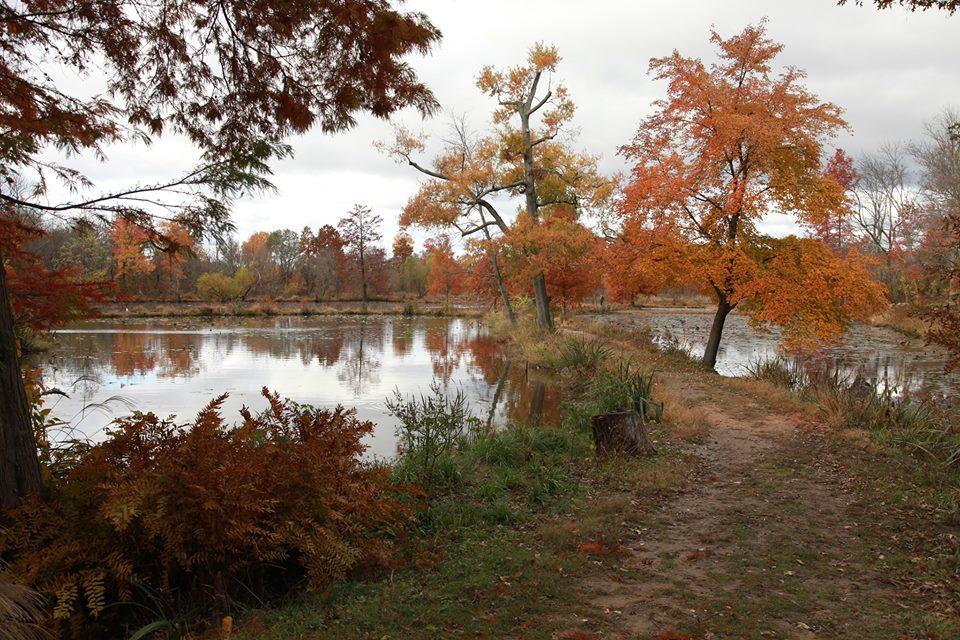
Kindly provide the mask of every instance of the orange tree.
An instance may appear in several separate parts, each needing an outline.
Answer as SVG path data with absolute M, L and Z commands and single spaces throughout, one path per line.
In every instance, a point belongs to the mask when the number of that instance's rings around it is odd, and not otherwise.
M 148 257 L 146 250 L 150 240 L 149 235 L 143 228 L 123 218 L 118 218 L 113 223 L 110 234 L 111 244 L 114 260 L 114 275 L 120 292 L 125 293 L 128 289 L 131 282 L 138 279 L 142 276 L 153 272 L 156 266 Z
M 428 269 L 426 285 L 428 293 L 432 295 L 444 295 L 445 304 L 449 304 L 449 296 L 464 291 L 465 276 L 463 267 L 454 255 L 449 236 L 442 235 L 425 241 L 425 257 Z
M 803 72 L 791 67 L 777 75 L 771 66 L 783 47 L 769 39 L 762 24 L 725 39 L 714 32 L 711 39 L 718 49 L 719 61 L 710 66 L 677 53 L 651 61 L 650 70 L 657 79 L 668 81 L 667 98 L 656 103 L 656 111 L 643 121 L 634 140 L 620 151 L 633 165 L 621 200 L 620 215 L 637 229 L 649 229 L 655 236 L 662 236 L 671 248 L 636 255 L 652 271 L 665 270 L 673 280 L 696 281 L 716 296 L 717 308 L 703 358 L 705 364 L 714 367 L 726 317 L 739 304 L 757 324 L 784 326 L 788 343 L 831 339 L 840 333 L 849 320 L 871 313 L 885 303 L 880 286 L 870 280 L 855 253 L 841 258 L 821 249 L 818 242 L 767 239 L 758 231 L 758 222 L 771 210 L 791 214 L 800 222 L 820 223 L 844 207 L 844 190 L 821 166 L 824 140 L 845 126 L 839 107 L 821 101 L 802 86 Z M 808 250 L 819 259 L 808 259 Z
M 502 274 L 498 249 L 492 230 L 507 233 L 509 223 L 496 208 L 493 198 L 498 194 L 518 185 L 500 182 L 498 147 L 491 138 L 482 138 L 469 132 L 463 120 L 454 119 L 452 123 L 454 135 L 435 158 L 430 166 L 422 165 L 414 156 L 425 151 L 425 139 L 399 127 L 395 130 L 395 140 L 389 145 L 379 142 L 378 147 L 397 160 L 408 164 L 430 178 L 406 204 L 400 218 L 403 227 L 414 225 L 429 229 L 441 229 L 454 228 L 465 238 L 473 240 L 482 235 L 488 250 L 484 255 L 490 262 L 490 267 L 509 318 L 515 322 L 511 301 Z
M 430 178 L 407 206 L 404 219 L 410 223 L 428 226 L 454 226 L 465 236 L 481 232 L 487 237 L 491 260 L 497 257 L 489 238 L 491 229 L 508 236 L 510 224 L 491 202 L 496 193 L 523 198 L 522 211 L 534 226 L 553 213 L 557 204 L 568 205 L 577 211 L 603 200 L 610 191 L 610 183 L 598 174 L 596 158 L 573 149 L 569 137 L 559 138 L 572 119 L 575 108 L 564 86 L 551 77 L 561 59 L 555 48 L 538 44 L 530 48 L 526 62 L 504 71 L 485 66 L 477 80 L 478 89 L 498 101 L 493 116 L 493 129 L 488 135 L 472 138 L 464 134 L 464 126 L 458 124 L 456 140 L 446 144 L 430 167 L 415 160 L 414 154 L 424 149 L 424 141 L 399 130 L 395 143 L 387 149 L 394 157 L 406 162 Z M 543 273 L 534 273 L 531 280 L 539 325 L 552 328 L 547 283 Z M 493 268 L 507 311 L 512 314 L 498 265 Z
M 308 0 L 280 3 L 263 0 L 226 0 L 210 4 L 183 0 L 24 0 L 0 3 L 0 235 L 8 238 L 25 213 L 71 219 L 121 217 L 159 238 L 157 219 L 173 219 L 195 236 L 227 232 L 231 200 L 245 193 L 270 186 L 266 178 L 271 161 L 290 154 L 285 138 L 317 126 L 330 132 L 351 126 L 358 110 L 384 117 L 407 105 L 431 112 L 436 102 L 403 58 L 412 51 L 426 53 L 440 34 L 423 14 L 398 12 L 388 0 Z M 8 241 L 0 258 L 0 503 L 9 506 L 42 487 L 23 384 L 5 269 Z M 113 145 L 154 139 L 163 133 L 183 136 L 198 148 L 198 164 L 169 180 L 101 193 L 74 167 L 52 159 L 60 150 L 67 159 L 83 151 L 103 157 Z M 70 94 L 49 75 L 50 68 L 84 76 L 94 88 L 101 77 L 104 91 Z M 47 188 L 52 180 L 67 183 L 66 193 L 83 193 L 74 200 L 57 202 Z
M 528 216 L 522 213 L 512 227 L 506 252 L 510 280 L 518 283 L 529 282 L 534 275 L 542 275 L 554 298 L 559 300 L 565 317 L 569 304 L 577 304 L 584 298 L 597 292 L 600 286 L 601 270 L 597 255 L 600 241 L 591 231 L 578 222 L 571 207 L 557 206 L 556 211 L 547 216 L 538 224 L 534 224 Z

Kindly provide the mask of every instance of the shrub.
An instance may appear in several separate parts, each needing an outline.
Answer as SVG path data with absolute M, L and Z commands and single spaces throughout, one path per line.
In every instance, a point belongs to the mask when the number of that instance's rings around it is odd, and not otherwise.
M 202 274 L 197 278 L 196 285 L 197 292 L 200 297 L 205 300 L 214 300 L 222 302 L 226 302 L 239 296 L 241 291 L 240 287 L 236 285 L 233 279 L 221 273 L 215 272 Z
M 394 397 L 386 400 L 387 411 L 401 422 L 396 431 L 402 453 L 400 469 L 406 480 L 414 482 L 426 490 L 451 477 L 449 471 L 455 469 L 455 465 L 449 464 L 449 456 L 460 443 L 471 427 L 477 425 L 479 421 L 471 415 L 470 408 L 463 392 L 459 389 L 451 398 L 445 394 L 439 383 L 435 382 L 431 386 L 429 395 L 405 397 L 396 389 Z
M 374 427 L 343 408 L 320 410 L 280 399 L 264 390 L 270 408 L 257 416 L 243 408 L 243 421 L 231 429 L 220 416 L 225 395 L 211 402 L 191 424 L 178 424 L 147 412 L 118 421 L 103 444 L 76 448 L 52 462 L 49 496 L 28 500 L 7 515 L 11 526 L 0 533 L 0 552 L 23 582 L 50 598 L 57 630 L 64 636 L 119 637 L 121 630 L 146 622 L 143 611 L 162 609 L 164 614 L 181 615 L 184 610 L 221 614 L 254 595 L 260 598 L 277 593 L 304 579 L 315 588 L 388 559 L 397 530 L 411 517 L 388 480 L 388 470 L 364 464 L 359 457 L 365 448 L 361 441 Z
M 216 272 L 202 274 L 197 278 L 196 287 L 198 295 L 205 300 L 215 300 L 221 302 L 226 302 L 240 298 L 253 283 L 253 277 L 246 268 L 241 267 L 231 276 Z

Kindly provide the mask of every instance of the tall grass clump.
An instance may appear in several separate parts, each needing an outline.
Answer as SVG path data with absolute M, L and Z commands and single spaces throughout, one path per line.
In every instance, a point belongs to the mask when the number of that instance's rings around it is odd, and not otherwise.
M 45 617 L 44 610 L 44 601 L 40 594 L 33 590 L 20 584 L 5 566 L 0 561 L 0 636 L 6 640 L 47 640 L 50 636 L 43 628 L 42 623 Z
M 830 423 L 843 428 L 864 429 L 880 441 L 900 446 L 951 473 L 960 475 L 960 406 L 946 398 L 931 396 L 913 396 L 888 385 L 877 386 L 859 375 L 851 378 L 836 372 L 830 374 L 809 374 L 800 389 L 801 396 L 817 404 Z
M 480 421 L 471 415 L 470 407 L 462 390 L 458 389 L 452 396 L 446 394 L 439 382 L 433 382 L 427 395 L 405 397 L 396 389 L 393 397 L 386 400 L 387 411 L 400 421 L 396 431 L 402 455 L 395 471 L 404 481 L 412 482 L 427 490 L 431 490 L 437 485 L 451 482 L 456 477 L 456 469 L 451 456 L 471 432 L 475 431 Z
M 609 358 L 612 352 L 601 340 L 595 339 L 586 340 L 578 337 L 562 338 L 556 346 L 556 352 L 543 363 L 546 368 L 559 373 L 569 373 L 581 379 L 593 376 Z
M 799 389 L 805 381 L 805 377 L 802 368 L 796 360 L 789 360 L 780 356 L 770 358 L 758 358 L 746 366 L 748 376 L 754 379 L 768 382 L 776 386 L 788 389 Z
M 644 423 L 660 423 L 663 418 L 663 403 L 654 401 L 654 375 L 635 368 L 628 362 L 621 361 L 615 370 L 604 370 L 599 372 L 589 380 L 580 400 L 574 402 L 569 405 L 566 417 L 582 427 L 586 426 L 592 417 L 599 414 L 626 411 L 637 411 Z

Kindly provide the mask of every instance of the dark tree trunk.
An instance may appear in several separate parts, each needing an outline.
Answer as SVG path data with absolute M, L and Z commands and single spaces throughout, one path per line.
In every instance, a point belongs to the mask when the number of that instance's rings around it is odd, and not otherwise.
M 39 493 L 42 487 L 39 462 L 21 369 L 13 318 L 2 255 L 0 255 L 0 447 L 0 504 L 5 508 L 16 506 L 22 498 L 31 493 Z
M 540 327 L 552 330 L 554 327 L 552 316 L 550 310 L 550 299 L 547 293 L 545 278 L 543 274 L 540 274 L 534 278 L 533 284 L 535 303 L 538 324 Z
M 488 241 L 490 257 L 495 277 L 500 295 L 504 304 L 505 309 L 511 324 L 516 324 L 516 318 L 509 295 L 504 284 L 499 264 L 498 253 L 497 248 L 493 245 L 489 231 L 484 226 L 484 233 Z
M 592 428 L 596 451 L 597 455 L 605 455 L 618 453 L 639 456 L 654 455 L 656 451 L 647 434 L 640 416 L 636 411 L 627 411 L 597 415 L 592 418 Z
M 510 373 L 511 363 L 509 359 L 504 362 L 497 384 L 488 414 L 486 424 L 487 431 L 491 431 L 493 426 L 493 422 L 497 408 L 498 408 L 502 394 Z
M 703 358 L 703 364 L 713 369 L 716 363 L 719 347 L 726 318 L 733 308 L 722 295 L 721 295 L 711 329 Z
M 364 306 L 366 306 L 368 299 L 368 293 L 366 277 L 365 272 L 365 263 L 362 250 L 361 248 L 360 257 L 360 264 L 362 287 L 362 301 Z

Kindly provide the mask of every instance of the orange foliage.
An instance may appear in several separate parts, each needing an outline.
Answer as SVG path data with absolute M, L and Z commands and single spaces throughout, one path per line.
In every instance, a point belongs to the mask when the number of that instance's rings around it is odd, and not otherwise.
M 849 319 L 866 319 L 885 304 L 885 288 L 881 283 L 871 280 L 865 262 L 855 249 L 839 257 L 820 241 L 792 237 L 771 240 L 759 249 L 759 260 L 764 264 L 763 277 L 751 279 L 744 287 L 742 305 L 754 327 L 760 328 L 770 325 L 782 326 L 785 347 L 794 351 L 808 349 L 837 338 Z
M 410 235 L 404 232 L 400 232 L 394 238 L 392 246 L 392 258 L 397 261 L 401 261 L 414 254 L 414 245 L 413 240 Z
M 157 253 L 157 269 L 168 291 L 179 292 L 180 283 L 184 276 L 184 268 L 190 257 L 196 255 L 197 249 L 197 243 L 184 226 L 174 221 L 166 221 L 159 225 L 160 236 L 163 240 Z
M 269 241 L 269 232 L 261 231 L 253 234 L 246 240 L 242 244 L 242 253 L 244 263 L 264 276 L 266 276 L 272 264 L 270 253 Z
M 668 228 L 648 228 L 636 219 L 628 219 L 624 223 L 618 237 L 606 244 L 601 255 L 604 271 L 603 280 L 607 297 L 613 302 L 632 302 L 637 295 L 651 295 L 667 287 L 685 284 L 689 278 L 690 266 L 683 239 Z
M 152 273 L 156 266 L 149 258 L 146 253 L 146 248 L 150 241 L 150 234 L 141 227 L 123 218 L 117 218 L 111 228 L 111 236 L 115 266 L 115 276 L 122 286 L 132 278 Z
M 465 243 L 466 252 L 462 258 L 464 277 L 464 289 L 481 300 L 490 301 L 495 305 L 502 298 L 497 284 L 495 271 L 493 265 L 494 252 L 501 252 L 501 243 L 496 240 L 479 239 L 473 238 Z
M 598 239 L 574 218 L 572 211 L 554 212 L 535 225 L 527 215 L 519 216 L 508 237 L 506 257 L 510 283 L 518 290 L 523 290 L 537 273 L 544 275 L 552 298 L 560 301 L 566 309 L 567 304 L 577 304 L 585 297 L 595 294 L 600 286 L 601 274 L 601 265 L 597 258 L 599 247 Z
M 462 292 L 465 286 L 463 269 L 453 252 L 449 238 L 445 234 L 429 240 L 425 243 L 426 259 L 428 267 L 427 282 L 427 292 L 432 295 L 441 295 L 448 299 L 450 295 Z
M 628 224 L 624 238 L 658 246 L 656 251 L 636 250 L 636 272 L 656 285 L 656 275 L 666 268 L 671 279 L 681 275 L 713 292 L 718 302 L 716 327 L 722 330 L 724 316 L 739 303 L 757 324 L 780 324 L 790 345 L 835 335 L 851 320 L 877 310 L 883 305 L 864 269 L 855 267 L 856 254 L 844 260 L 828 259 L 817 243 L 768 240 L 758 233 L 757 224 L 770 211 L 792 214 L 802 225 L 821 226 L 849 211 L 843 186 L 821 167 L 824 140 L 846 126 L 838 107 L 821 101 L 802 86 L 803 72 L 791 67 L 776 75 L 772 64 L 783 47 L 767 38 L 764 24 L 726 39 L 714 32 L 711 39 L 718 49 L 719 62 L 711 66 L 677 53 L 650 62 L 655 78 L 668 81 L 667 99 L 656 102 L 657 111 L 644 120 L 633 142 L 620 150 L 633 164 L 630 179 L 624 188 L 620 212 Z M 773 293 L 789 289 L 788 276 L 799 278 L 813 288 L 788 303 Z M 708 348 L 704 360 L 713 366 L 720 333 Z M 864 295 L 850 296 L 848 292 L 859 289 Z M 792 320 L 788 308 L 800 314 Z M 812 262 L 824 258 L 815 270 Z
M 61 632 L 90 637 L 119 637 L 120 625 L 141 621 L 151 591 L 160 602 L 189 601 L 209 612 L 229 601 L 240 601 L 265 585 L 290 586 L 304 577 L 316 588 L 388 559 L 392 539 L 410 515 L 387 480 L 388 470 L 363 465 L 359 458 L 365 448 L 361 441 L 374 427 L 343 408 L 322 411 L 283 400 L 263 390 L 271 408 L 257 416 L 243 409 L 243 421 L 234 427 L 225 424 L 220 412 L 225 395 L 211 402 L 190 425 L 139 413 L 118 422 L 106 441 L 55 461 L 48 498 L 31 498 L 6 514 L 10 524 L 0 532 L 0 552 L 25 582 L 50 597 L 54 605 L 54 622 Z

